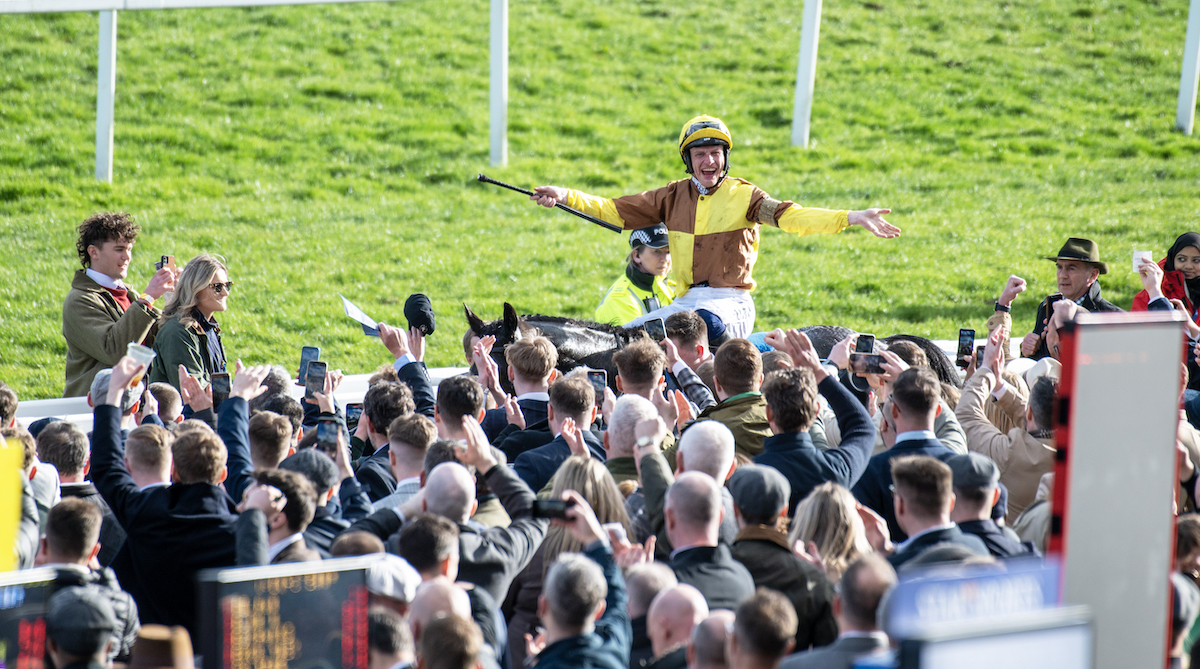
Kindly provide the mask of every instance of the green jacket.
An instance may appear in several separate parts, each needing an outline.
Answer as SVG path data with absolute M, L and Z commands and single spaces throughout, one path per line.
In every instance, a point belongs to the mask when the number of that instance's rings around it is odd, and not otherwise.
M 738 395 L 727 399 L 707 409 L 701 413 L 696 422 L 703 420 L 715 420 L 727 426 L 733 434 L 735 443 L 735 452 L 752 459 L 763 451 L 763 440 L 772 435 L 766 416 L 766 402 L 760 393 Z
M 123 312 L 112 294 L 89 277 L 84 269 L 76 271 L 63 306 L 62 331 L 67 344 L 64 397 L 86 396 L 97 372 L 114 366 L 126 352 L 127 344 L 132 342 L 152 344 L 157 330 L 155 323 L 161 312 L 138 301 L 139 294 L 129 289 L 130 307 Z
M 191 376 L 199 378 L 203 386 L 207 386 L 210 381 L 210 374 L 218 370 L 211 369 L 208 340 L 199 325 L 183 326 L 177 317 L 162 325 L 155 339 L 153 347 L 157 355 L 150 369 L 147 383 L 165 382 L 179 389 L 178 365 L 183 364 Z

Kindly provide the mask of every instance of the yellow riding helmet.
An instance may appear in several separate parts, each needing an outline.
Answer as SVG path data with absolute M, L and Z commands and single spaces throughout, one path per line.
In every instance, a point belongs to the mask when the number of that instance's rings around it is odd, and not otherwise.
M 725 124 L 718 118 L 706 115 L 700 115 L 691 119 L 682 127 L 679 140 L 679 151 L 688 174 L 693 173 L 690 154 L 690 149 L 697 146 L 723 145 L 725 152 L 725 172 L 728 173 L 728 165 L 729 151 L 732 145 L 731 134 Z

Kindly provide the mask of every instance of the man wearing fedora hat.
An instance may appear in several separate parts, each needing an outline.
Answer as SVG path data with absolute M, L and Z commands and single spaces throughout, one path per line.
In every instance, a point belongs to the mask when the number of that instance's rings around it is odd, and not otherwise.
M 1101 289 L 1097 277 L 1108 272 L 1107 264 L 1100 261 L 1098 246 L 1093 240 L 1072 237 L 1068 239 L 1057 255 L 1044 258 L 1056 262 L 1056 279 L 1058 292 L 1062 299 L 1071 300 L 1090 312 L 1115 312 L 1123 310 L 1101 297 Z M 1045 332 L 1053 307 L 1048 296 L 1039 306 L 1033 331 L 1026 335 L 1021 345 L 1022 356 L 1036 359 L 1044 358 L 1050 355 L 1045 340 Z M 1008 311 L 1010 306 L 997 301 L 996 311 Z

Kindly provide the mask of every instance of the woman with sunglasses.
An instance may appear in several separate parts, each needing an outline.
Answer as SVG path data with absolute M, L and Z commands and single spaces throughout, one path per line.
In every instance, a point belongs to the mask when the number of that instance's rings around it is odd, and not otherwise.
M 179 366 L 183 365 L 191 376 L 198 378 L 207 387 L 212 373 L 226 372 L 226 359 L 220 336 L 220 328 L 213 314 L 227 310 L 227 301 L 233 282 L 229 280 L 222 258 L 208 254 L 200 254 L 187 263 L 176 282 L 175 290 L 169 297 L 159 322 L 159 332 L 155 339 L 154 349 L 157 354 L 148 376 L 148 383 L 165 382 L 179 389 Z

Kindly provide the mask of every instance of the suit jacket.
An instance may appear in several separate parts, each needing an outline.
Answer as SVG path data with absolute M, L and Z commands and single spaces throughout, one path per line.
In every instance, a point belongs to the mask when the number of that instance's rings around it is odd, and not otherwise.
M 513 463 L 521 454 L 547 444 L 555 438 L 546 419 L 536 423 L 527 423 L 527 428 L 522 430 L 511 424 L 504 427 L 492 444 L 505 453 L 508 463 Z
M 436 394 L 424 362 L 410 362 L 396 371 L 400 381 L 408 386 L 413 394 L 415 413 L 421 414 L 433 421 L 436 402 Z M 386 432 L 386 425 L 383 431 Z
M 110 567 L 118 552 L 125 542 L 126 534 L 110 508 L 93 484 L 89 482 L 75 484 L 71 483 L 61 484 L 61 498 L 73 497 L 84 500 L 100 508 L 103 517 L 100 533 L 101 548 L 97 558 L 102 567 Z
M 138 301 L 139 294 L 129 288 L 130 307 L 126 310 L 121 309 L 112 294 L 89 277 L 84 269 L 78 269 L 75 274 L 63 306 L 62 332 L 67 345 L 64 397 L 83 396 L 87 394 L 96 373 L 102 369 L 113 367 L 125 353 L 128 342 L 144 342 L 151 347 L 157 328 L 156 322 L 162 312 Z
M 780 664 L 779 669 L 853 669 L 855 658 L 881 652 L 888 648 L 888 640 L 885 634 L 880 632 L 869 636 L 858 636 L 840 637 L 830 645 L 787 656 Z
M 160 486 L 141 491 L 125 468 L 123 446 L 119 440 L 120 414 L 118 407 L 100 404 L 95 408 L 91 473 L 96 486 L 128 534 L 126 544 L 132 569 L 141 584 L 138 606 L 142 622 L 169 625 L 183 625 L 194 637 L 198 630 L 196 624 L 195 572 L 206 568 L 227 567 L 235 565 L 235 525 L 237 518 L 236 507 L 223 488 L 208 483 L 174 484 L 168 487 Z M 231 397 L 221 411 L 246 411 L 245 400 Z
M 495 443 L 502 430 L 509 424 L 506 412 L 502 406 L 487 411 L 481 424 L 482 428 L 490 443 Z M 521 409 L 527 426 L 533 425 L 548 420 L 548 402 L 544 400 L 528 399 L 518 400 L 518 405 Z
M 559 435 L 545 445 L 521 454 L 515 460 L 513 468 L 519 477 L 534 491 L 541 491 L 554 475 L 565 460 L 571 456 L 570 448 L 563 437 Z M 601 462 L 605 461 L 605 451 L 601 442 L 591 430 L 582 432 L 583 439 L 591 452 L 591 456 Z
M 789 515 L 793 513 L 797 503 L 805 497 L 816 487 L 830 480 L 851 489 L 865 471 L 875 440 L 876 430 L 867 411 L 841 384 L 836 377 L 829 376 L 819 384 L 818 389 L 827 399 L 838 420 L 841 437 L 840 447 L 822 451 L 815 447 L 808 431 L 779 434 L 766 438 L 763 443 L 763 452 L 754 458 L 756 464 L 774 467 L 787 478 L 790 484 Z
M 391 470 L 389 456 L 390 444 L 385 444 L 359 464 L 355 477 L 367 494 L 371 502 L 376 502 L 394 492 L 397 484 L 394 474 Z
M 641 461 L 642 483 L 641 493 L 642 505 L 640 512 L 627 501 L 626 509 L 634 512 L 629 515 L 635 522 L 639 518 L 644 518 L 648 523 L 650 532 L 657 536 L 655 554 L 657 560 L 667 562 L 673 547 L 666 532 L 664 511 L 666 491 L 674 482 L 674 476 L 663 452 L 655 452 L 643 456 Z M 724 513 L 719 532 L 719 540 L 731 545 L 736 538 L 738 530 L 734 512 L 732 495 L 726 486 L 720 488 Z M 632 500 L 638 495 L 635 493 L 628 498 Z
M 470 524 L 459 524 L 459 546 L 460 556 L 459 579 L 482 587 L 497 601 L 502 601 L 513 579 L 529 562 L 544 538 L 548 525 L 548 520 L 531 518 L 531 510 L 535 495 L 508 466 L 501 464 L 491 468 L 483 477 L 513 521 L 508 527 L 493 527 L 482 530 Z M 354 523 L 348 531 L 365 531 L 374 534 L 386 543 L 390 536 L 401 530 L 404 520 L 398 509 L 382 509 Z
M 720 542 L 716 547 L 696 547 L 677 552 L 670 560 L 670 565 L 676 575 L 678 582 L 690 584 L 703 594 L 711 610 L 721 608 L 735 610 L 742 601 L 753 595 L 756 583 L 747 568 L 734 558 L 728 545 Z
M 301 540 L 289 545 L 279 552 L 271 562 L 271 564 L 280 564 L 297 562 L 318 561 L 322 559 L 321 555 L 316 551 L 307 546 L 303 537 Z
M 852 490 L 859 502 L 877 512 L 887 523 L 893 541 L 901 541 L 908 536 L 898 525 L 895 518 L 894 504 L 889 487 L 893 483 L 890 466 L 891 460 L 897 457 L 912 455 L 927 455 L 944 461 L 955 454 L 936 439 L 919 439 L 899 442 L 890 449 L 871 458 L 864 473 Z
M 1041 476 L 1054 470 L 1056 450 L 1053 438 L 1037 439 L 1022 427 L 1014 428 L 1005 435 L 989 421 L 985 412 L 985 404 L 990 403 L 990 396 L 998 384 L 995 372 L 983 367 L 973 375 L 964 388 L 955 412 L 966 431 L 969 449 L 992 458 L 1001 473 L 1000 481 L 1009 491 L 1006 518 L 1010 524 L 1034 501 Z M 1013 394 L 1010 389 L 1005 395 Z
M 897 570 L 902 566 L 936 544 L 948 543 L 960 545 L 982 556 L 987 556 L 989 553 L 984 543 L 978 537 L 964 533 L 958 526 L 926 532 L 912 540 L 904 549 L 893 554 L 887 558 L 890 564 Z
M 838 627 L 832 611 L 834 587 L 827 577 L 816 568 L 795 555 L 786 535 L 778 530 L 759 525 L 743 527 L 731 548 L 732 556 L 749 570 L 755 586 L 770 588 L 784 594 L 794 606 L 798 621 L 795 636 L 796 648 L 800 649 L 832 643 L 837 637 Z

